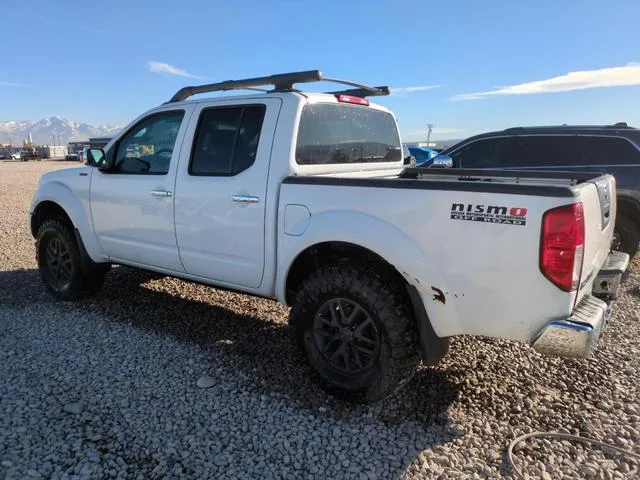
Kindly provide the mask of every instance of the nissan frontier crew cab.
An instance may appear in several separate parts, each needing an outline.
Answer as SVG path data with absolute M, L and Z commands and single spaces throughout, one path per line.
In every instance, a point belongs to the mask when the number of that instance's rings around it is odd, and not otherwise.
M 317 70 L 183 88 L 169 101 L 139 116 L 104 148 L 87 151 L 87 165 L 43 174 L 30 209 L 31 231 L 36 240 L 37 263 L 45 286 L 58 299 L 71 300 L 99 291 L 111 264 L 126 265 L 273 299 L 291 307 L 289 322 L 295 338 L 322 387 L 348 400 L 372 402 L 389 395 L 410 378 L 420 361 L 433 366 L 446 354 L 450 337 L 463 334 L 505 338 L 526 343 L 542 353 L 567 357 L 585 357 L 593 351 L 608 320 L 629 255 L 610 251 L 617 206 L 614 177 L 591 173 L 445 169 L 405 166 L 402 144 L 394 115 L 368 98 L 390 93 L 388 87 L 372 87 L 325 77 Z M 299 92 L 295 84 L 320 81 L 343 83 L 351 88 L 325 93 Z M 241 89 L 260 90 L 251 94 L 187 100 L 191 95 Z

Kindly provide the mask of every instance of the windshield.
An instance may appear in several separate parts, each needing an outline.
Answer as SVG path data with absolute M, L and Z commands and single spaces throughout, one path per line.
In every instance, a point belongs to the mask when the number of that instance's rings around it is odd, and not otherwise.
M 403 159 L 401 143 L 396 124 L 392 115 L 386 112 L 366 107 L 351 105 L 327 103 L 328 104 L 309 104 L 304 107 L 301 116 L 296 147 L 296 162 L 301 165 L 382 162 L 399 162 Z

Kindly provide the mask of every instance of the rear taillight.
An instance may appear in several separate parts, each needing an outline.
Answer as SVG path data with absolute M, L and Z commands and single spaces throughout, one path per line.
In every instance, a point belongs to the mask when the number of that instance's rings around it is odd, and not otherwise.
M 584 230 L 584 216 L 582 203 L 576 203 L 548 210 L 543 217 L 541 251 L 540 263 L 542 272 L 549 280 L 563 290 L 568 292 L 578 290 L 583 260 L 585 235 Z
M 337 100 L 340 102 L 344 103 L 348 103 L 366 106 L 370 106 L 368 100 L 364 98 L 351 95 L 341 94 L 337 96 Z

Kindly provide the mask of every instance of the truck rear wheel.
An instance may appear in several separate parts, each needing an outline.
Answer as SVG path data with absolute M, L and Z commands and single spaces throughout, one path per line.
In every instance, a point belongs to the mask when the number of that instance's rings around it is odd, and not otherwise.
M 311 275 L 303 283 L 290 314 L 290 324 L 300 348 L 314 370 L 321 387 L 327 391 L 346 400 L 361 403 L 375 402 L 391 394 L 408 381 L 413 375 L 420 360 L 420 354 L 417 330 L 405 298 L 398 287 L 374 269 L 356 265 L 342 264 L 322 268 Z
M 640 242 L 640 226 L 629 216 L 622 214 L 617 218 L 614 233 L 614 240 L 612 246 L 614 250 L 622 251 L 628 253 L 632 257 L 637 253 Z
M 55 297 L 61 300 L 74 300 L 95 293 L 101 288 L 105 277 L 104 273 L 98 272 L 89 278 L 82 273 L 81 260 L 79 249 L 71 229 L 58 219 L 51 219 L 43 222 L 38 231 L 36 243 L 36 258 L 41 276 L 46 287 Z

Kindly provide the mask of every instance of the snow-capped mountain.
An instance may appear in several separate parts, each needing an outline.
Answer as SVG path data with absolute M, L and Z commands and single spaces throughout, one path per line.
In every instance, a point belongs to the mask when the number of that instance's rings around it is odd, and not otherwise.
M 31 134 L 33 143 L 47 145 L 58 144 L 65 145 L 70 141 L 77 141 L 86 140 L 90 137 L 112 136 L 120 130 L 121 126 L 97 125 L 78 123 L 56 116 L 46 118 L 35 121 L 12 121 L 0 122 L 0 143 L 7 143 L 11 142 L 14 145 L 22 145 L 23 141 Z

